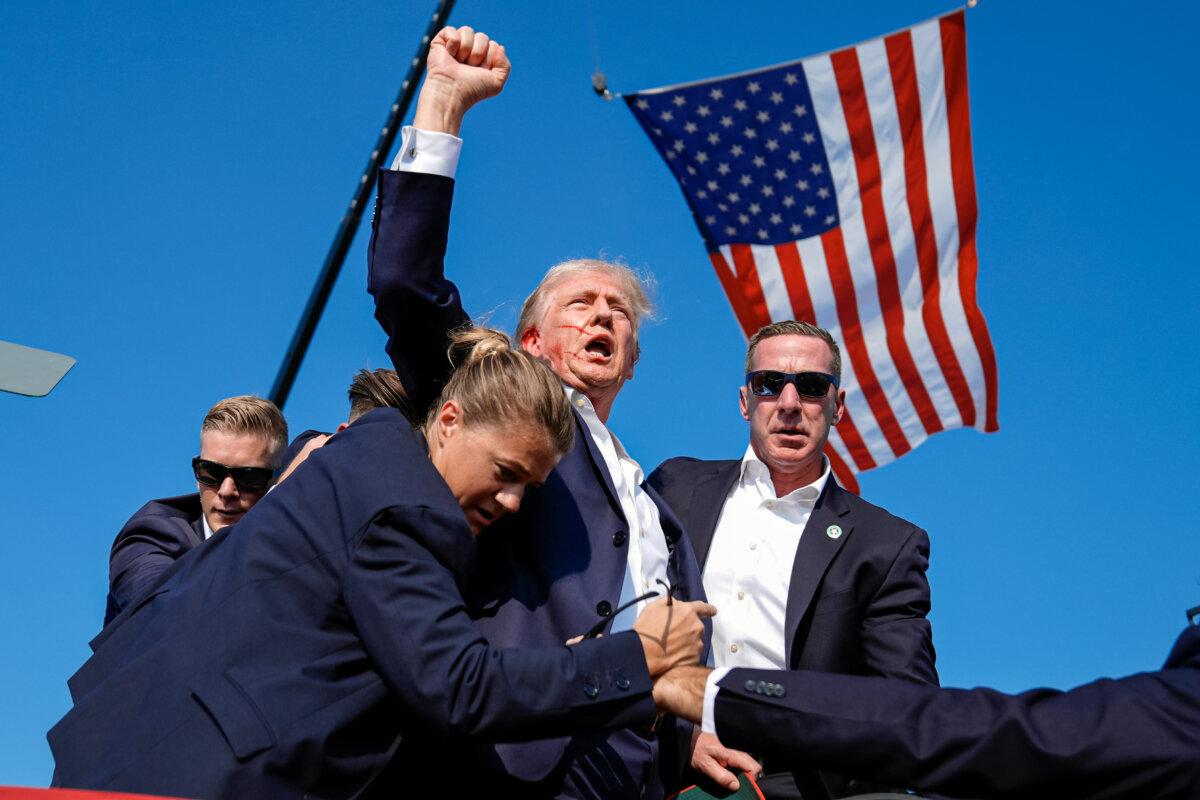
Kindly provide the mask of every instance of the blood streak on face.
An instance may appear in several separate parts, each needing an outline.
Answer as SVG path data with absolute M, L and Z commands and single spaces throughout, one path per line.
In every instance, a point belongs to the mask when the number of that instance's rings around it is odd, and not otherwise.
M 606 420 L 613 401 L 626 380 L 632 379 L 637 353 L 637 341 L 629 304 L 617 283 L 602 272 L 582 273 L 566 280 L 551 291 L 546 303 L 546 310 L 538 325 L 522 333 L 522 346 L 531 353 L 545 359 L 564 383 L 583 392 L 592 402 L 601 420 Z

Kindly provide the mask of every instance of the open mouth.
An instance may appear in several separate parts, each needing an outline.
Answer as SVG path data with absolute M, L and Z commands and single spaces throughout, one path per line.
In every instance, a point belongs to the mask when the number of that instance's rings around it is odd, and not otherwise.
M 481 506 L 475 506 L 474 510 L 482 525 L 482 527 L 486 527 L 496 520 L 500 515 Z
M 599 359 L 606 359 L 611 357 L 613 350 L 612 343 L 607 337 L 597 337 L 592 339 L 585 345 L 584 350 L 590 355 Z

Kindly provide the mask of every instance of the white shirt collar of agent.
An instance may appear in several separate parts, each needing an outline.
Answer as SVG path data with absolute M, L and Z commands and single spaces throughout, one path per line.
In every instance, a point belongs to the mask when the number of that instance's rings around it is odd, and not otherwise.
M 202 513 L 201 517 L 203 529 L 203 535 L 205 542 L 214 535 L 214 532 L 210 526 L 205 515 Z
M 794 504 L 813 507 L 823 491 L 831 473 L 829 460 L 822 458 L 823 470 L 820 476 L 810 484 L 797 488 L 783 497 L 777 497 L 768 466 L 758 458 L 753 449 L 749 444 L 742 460 L 738 485 L 744 490 L 756 493 L 763 500 L 771 500 L 778 504 Z

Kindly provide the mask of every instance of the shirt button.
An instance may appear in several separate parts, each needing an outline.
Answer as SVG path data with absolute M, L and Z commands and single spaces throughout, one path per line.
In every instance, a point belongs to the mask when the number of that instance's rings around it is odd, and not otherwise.
M 730 645 L 730 652 L 733 653 L 737 653 L 739 649 L 737 642 Z
M 737 598 L 740 600 L 744 600 L 745 598 L 745 592 L 740 590 L 737 594 Z
M 624 545 L 627 540 L 627 535 L 625 531 L 618 531 L 613 534 L 612 540 L 615 547 L 620 547 Z
M 612 611 L 612 607 L 609 601 L 605 600 L 599 601 L 596 606 L 596 613 L 602 617 L 607 617 L 611 615 Z

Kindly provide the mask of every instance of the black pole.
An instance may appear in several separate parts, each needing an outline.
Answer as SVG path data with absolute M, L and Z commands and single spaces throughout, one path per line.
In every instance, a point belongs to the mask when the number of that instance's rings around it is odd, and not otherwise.
M 388 115 L 377 142 L 327 255 L 270 393 L 270 398 L 281 410 L 285 405 L 300 367 L 329 298 L 374 189 L 376 174 L 388 155 L 426 67 L 429 43 L 444 24 L 456 0 L 439 0 L 415 58 Z

